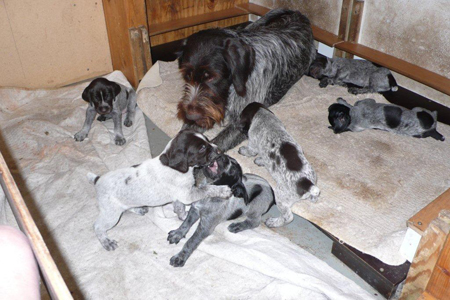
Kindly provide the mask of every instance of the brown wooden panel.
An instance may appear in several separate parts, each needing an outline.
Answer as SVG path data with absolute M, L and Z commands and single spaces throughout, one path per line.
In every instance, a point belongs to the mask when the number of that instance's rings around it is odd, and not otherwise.
M 244 23 L 248 21 L 248 15 L 242 16 L 204 24 L 174 31 L 163 34 L 150 37 L 151 45 L 155 46 L 159 45 L 173 41 L 183 39 L 198 31 L 210 28 L 219 27 L 227 27 L 238 24 Z
M 426 291 L 433 296 L 438 299 L 450 299 L 450 236 L 447 234 L 447 239 L 445 244 L 441 252 L 430 279 L 426 288 Z
M 413 64 L 403 60 L 368 47 L 359 44 L 348 42 L 342 42 L 335 45 L 336 48 L 345 51 L 363 58 L 385 67 L 428 86 L 444 93 L 450 96 L 450 79 Z
M 348 35 L 348 29 L 350 25 L 350 14 L 352 6 L 352 0 L 343 0 L 342 5 L 338 33 L 337 37 L 341 40 L 346 40 Z M 335 49 L 334 55 L 338 57 L 343 57 L 345 56 L 345 52 L 341 51 L 342 50 Z
M 450 211 L 450 189 L 446 191 L 429 204 L 408 220 L 408 226 L 416 231 L 421 234 L 422 234 L 429 225 L 432 220 L 436 219 L 441 211 L 445 209 Z

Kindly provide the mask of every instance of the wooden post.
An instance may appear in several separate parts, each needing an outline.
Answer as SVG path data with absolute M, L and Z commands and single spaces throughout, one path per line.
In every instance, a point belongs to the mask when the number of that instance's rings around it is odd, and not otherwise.
M 338 38 L 344 41 L 353 42 L 357 43 L 358 42 L 364 5 L 364 0 L 343 0 L 343 1 L 339 26 Z M 349 58 L 353 58 L 353 55 L 338 49 L 335 49 L 335 56 Z
M 130 28 L 138 28 L 141 26 L 147 29 L 147 21 L 145 0 L 103 0 L 103 5 L 111 54 L 113 69 L 122 71 L 131 84 L 136 88 L 140 81 L 139 74 L 136 70 L 142 62 L 142 55 L 132 55 L 137 50 L 132 47 L 135 41 L 132 37 L 133 32 Z
M 449 285 L 449 277 L 444 273 L 442 277 L 440 271 L 450 268 L 450 246 L 448 241 L 448 237 L 450 230 L 450 211 L 444 209 L 435 220 L 432 221 L 424 232 L 407 276 L 402 292 L 401 300 L 410 299 L 418 299 L 423 293 L 426 290 L 430 287 L 433 292 L 441 293 L 446 288 L 448 293 Z M 441 288 L 437 284 L 444 283 L 446 279 L 447 285 Z M 431 282 L 432 272 L 434 276 L 433 282 Z M 442 298 L 437 297 L 437 299 L 446 299 Z M 446 246 L 444 244 L 447 239 Z M 436 297 L 433 293 L 432 295 Z

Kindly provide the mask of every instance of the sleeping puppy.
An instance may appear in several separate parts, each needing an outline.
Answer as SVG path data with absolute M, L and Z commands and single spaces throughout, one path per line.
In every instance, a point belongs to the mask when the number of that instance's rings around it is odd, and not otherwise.
M 178 229 L 170 231 L 168 235 L 168 240 L 170 244 L 177 243 L 184 237 L 195 222 L 200 219 L 198 227 L 192 237 L 186 242 L 181 251 L 170 259 L 170 264 L 175 267 L 182 267 L 193 252 L 205 238 L 209 236 L 214 230 L 217 225 L 228 220 L 232 220 L 242 216 L 246 217 L 245 221 L 230 224 L 227 229 L 231 232 L 236 233 L 241 231 L 258 227 L 261 222 L 261 216 L 266 213 L 275 202 L 273 190 L 267 181 L 257 175 L 251 174 L 242 174 L 242 169 L 235 159 L 223 154 L 217 160 L 217 166 L 203 167 L 203 173 L 206 179 L 205 182 L 216 185 L 228 185 L 233 191 L 233 196 L 228 200 L 216 197 L 203 199 L 192 204 L 185 220 Z M 180 217 L 181 210 L 185 212 L 183 203 L 177 202 L 174 205 L 174 209 Z
M 374 99 L 366 99 L 357 101 L 353 107 L 342 98 L 338 98 L 337 103 L 333 104 L 328 108 L 329 114 L 328 119 L 335 134 L 341 133 L 347 131 L 359 132 L 368 129 L 377 129 L 391 132 L 402 135 L 406 135 L 421 138 L 431 137 L 437 140 L 443 141 L 446 139 L 436 130 L 437 122 L 437 111 L 432 112 L 423 108 L 416 107 L 411 110 L 395 105 L 391 104 L 376 103 Z
M 149 206 L 161 206 L 176 200 L 186 204 L 208 197 L 215 197 L 228 198 L 232 195 L 229 186 L 216 186 L 208 185 L 201 187 L 194 187 L 193 167 L 210 166 L 217 169 L 217 158 L 220 157 L 220 152 L 215 145 L 210 143 L 205 136 L 192 130 L 181 130 L 176 137 L 169 142 L 164 150 L 159 156 L 145 161 L 141 164 L 112 171 L 100 176 L 90 173 L 88 175 L 88 180 L 95 186 L 99 208 L 99 215 L 94 225 L 95 232 L 100 242 L 107 251 L 114 250 L 117 246 L 116 241 L 109 239 L 106 232 L 117 224 L 123 212 L 128 210 L 138 214 L 144 215 L 147 211 Z
M 254 102 L 248 105 L 242 112 L 239 127 L 242 132 L 247 135 L 249 140 L 248 145 L 240 148 L 239 153 L 246 156 L 259 156 L 253 161 L 259 166 L 264 166 L 270 173 L 276 182 L 275 194 L 277 206 L 282 215 L 277 218 L 271 218 L 266 221 L 267 227 L 278 227 L 287 224 L 293 220 L 293 215 L 291 209 L 292 205 L 297 202 L 304 199 L 308 199 L 313 202 L 317 202 L 320 190 L 316 185 L 317 180 L 315 171 L 304 155 L 302 148 L 286 130 L 281 121 L 269 110 L 263 105 Z
M 377 93 L 389 91 L 397 91 L 398 87 L 394 78 L 389 69 L 378 66 L 369 61 L 356 59 L 349 59 L 337 57 L 333 58 L 329 58 L 321 54 L 317 53 L 315 61 L 310 65 L 309 74 L 312 77 L 320 80 L 319 86 L 323 88 L 329 85 L 338 85 L 348 87 L 348 92 L 354 94 L 373 93 Z
M 83 141 L 88 135 L 97 112 L 100 116 L 96 119 L 99 121 L 104 121 L 112 118 L 114 123 L 115 143 L 117 145 L 123 145 L 127 142 L 122 133 L 122 113 L 127 111 L 127 115 L 123 125 L 128 127 L 132 126 L 134 119 L 136 108 L 136 92 L 131 88 L 115 82 L 110 81 L 104 78 L 97 78 L 90 83 L 85 89 L 82 94 L 82 99 L 89 103 L 89 105 L 86 111 L 86 118 L 82 128 L 74 137 L 76 141 Z

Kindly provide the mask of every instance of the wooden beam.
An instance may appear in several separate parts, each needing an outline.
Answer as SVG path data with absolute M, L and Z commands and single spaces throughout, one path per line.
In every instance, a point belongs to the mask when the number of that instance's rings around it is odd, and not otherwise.
M 422 234 L 428 227 L 431 221 L 437 218 L 442 210 L 450 210 L 450 189 L 446 191 L 425 207 L 408 220 L 407 225 L 414 230 L 420 234 Z
M 350 16 L 352 8 L 352 0 L 343 0 L 342 4 L 338 33 L 337 38 L 341 40 L 342 41 L 346 40 L 348 37 L 348 29 L 350 26 L 350 22 L 351 18 Z M 345 52 L 338 49 L 335 49 L 334 55 L 337 57 L 345 57 Z
M 1 185 L 19 226 L 29 240 L 34 254 L 37 261 L 45 284 L 52 299 L 73 299 L 70 292 L 61 275 L 32 217 L 19 190 L 1 153 L 0 154 L 0 181 Z
M 345 51 L 363 58 L 385 67 L 428 86 L 446 94 L 450 96 L 450 79 L 421 67 L 408 62 L 390 55 L 356 43 L 346 42 L 342 42 L 335 45 L 336 48 Z
M 450 299 L 450 237 L 448 234 L 446 241 L 442 249 L 438 260 L 433 270 L 431 277 L 428 282 L 426 289 L 427 292 L 433 296 L 438 299 Z

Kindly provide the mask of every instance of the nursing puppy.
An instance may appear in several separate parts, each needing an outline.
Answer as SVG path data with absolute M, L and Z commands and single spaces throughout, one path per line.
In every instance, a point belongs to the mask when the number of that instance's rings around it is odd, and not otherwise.
M 377 93 L 389 91 L 398 91 L 398 86 L 394 78 L 389 69 L 378 66 L 369 61 L 356 59 L 349 59 L 337 57 L 333 58 L 329 58 L 321 54 L 317 53 L 316 58 L 309 68 L 309 76 L 320 80 L 319 86 L 323 88 L 329 85 L 338 85 L 348 87 L 348 92 L 354 94 L 373 93 Z
M 316 186 L 316 174 L 311 165 L 306 158 L 301 147 L 287 131 L 281 121 L 268 109 L 263 105 L 259 103 L 251 103 L 242 112 L 239 127 L 242 132 L 247 135 L 249 140 L 248 146 L 244 146 L 239 149 L 239 153 L 246 156 L 259 156 L 253 161 L 259 166 L 263 166 L 269 171 L 271 175 L 277 183 L 275 190 L 276 203 L 281 215 L 279 218 L 271 218 L 266 221 L 267 227 L 278 227 L 287 224 L 293 220 L 293 215 L 291 209 L 292 205 L 297 202 L 304 199 L 308 199 L 312 202 L 316 202 L 320 193 L 320 189 Z
M 411 110 L 395 105 L 391 104 L 376 103 L 374 99 L 366 99 L 357 101 L 354 106 L 350 105 L 342 98 L 338 98 L 337 103 L 333 104 L 328 108 L 329 112 L 328 118 L 331 126 L 330 127 L 336 134 L 348 131 L 358 132 L 367 129 L 377 129 L 391 132 L 402 135 L 412 136 L 418 138 L 422 138 L 431 137 L 437 140 L 443 141 L 446 139 L 436 130 L 437 122 L 437 112 L 432 112 L 423 108 L 416 107 Z
M 112 118 L 114 123 L 115 143 L 117 145 L 123 145 L 127 142 L 123 135 L 122 128 L 122 113 L 127 111 L 127 115 L 123 124 L 128 127 L 132 126 L 134 120 L 136 108 L 136 92 L 131 88 L 115 82 L 110 81 L 104 78 L 97 78 L 90 83 L 85 89 L 82 94 L 82 99 L 89 103 L 89 105 L 86 111 L 86 118 L 82 128 L 74 137 L 76 141 L 83 141 L 88 135 L 97 112 L 100 116 L 96 119 L 99 121 L 104 121 Z
M 175 267 L 182 267 L 193 252 L 205 238 L 212 234 L 217 225 L 228 220 L 232 220 L 242 216 L 247 217 L 244 221 L 230 224 L 227 229 L 231 232 L 235 233 L 258 227 L 261 222 L 261 216 L 266 213 L 275 202 L 273 190 L 267 181 L 257 175 L 251 174 L 242 174 L 242 169 L 236 160 L 226 155 L 221 155 L 217 160 L 217 166 L 203 167 L 203 173 L 206 178 L 205 183 L 217 185 L 228 185 L 233 191 L 233 196 L 228 201 L 221 198 L 206 198 L 193 203 L 183 223 L 178 229 L 170 231 L 168 235 L 168 240 L 170 244 L 177 244 L 187 233 L 196 221 L 200 219 L 198 227 L 192 237 L 186 242 L 181 251 L 170 259 L 170 264 Z M 177 201 L 174 205 L 175 210 L 179 216 L 181 212 L 185 213 L 184 205 Z
M 244 140 L 245 136 L 241 134 L 235 125 L 242 110 L 251 102 L 260 102 L 267 106 L 277 103 L 286 93 L 308 70 L 310 64 L 313 60 L 316 52 L 310 23 L 308 19 L 298 11 L 283 9 L 276 9 L 269 12 L 258 20 L 244 28 L 234 29 L 219 28 L 203 30 L 188 37 L 179 58 L 179 67 L 185 83 L 184 94 L 178 105 L 178 118 L 184 122 L 184 127 L 194 128 L 200 132 L 210 129 L 215 123 L 227 126 L 212 140 L 221 150 L 226 151 L 234 147 Z
M 117 242 L 109 239 L 106 232 L 117 224 L 123 212 L 128 210 L 138 214 L 144 215 L 148 210 L 147 206 L 161 206 L 176 200 L 186 204 L 208 197 L 215 197 L 228 198 L 232 195 L 229 186 L 211 186 L 195 187 L 193 172 L 194 167 L 210 166 L 213 168 L 218 166 L 217 158 L 220 157 L 220 152 L 215 145 L 210 143 L 203 135 L 192 130 L 181 130 L 176 137 L 169 142 L 164 150 L 159 156 L 145 161 L 141 164 L 109 172 L 101 176 L 89 173 L 87 178 L 95 186 L 99 208 L 99 215 L 94 225 L 95 232 L 102 246 L 108 251 L 117 249 Z

